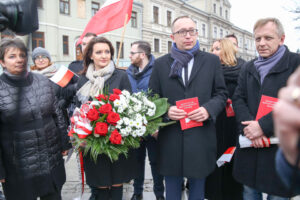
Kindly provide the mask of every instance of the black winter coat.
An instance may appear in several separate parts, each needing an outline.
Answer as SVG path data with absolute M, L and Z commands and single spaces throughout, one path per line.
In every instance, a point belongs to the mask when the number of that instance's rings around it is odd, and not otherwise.
M 37 74 L 29 73 L 26 79 L 14 79 L 5 73 L 0 76 L 0 154 L 0 179 L 5 179 L 3 186 L 6 198 L 9 200 L 14 200 L 18 199 L 31 200 L 44 195 L 60 190 L 66 179 L 65 175 L 64 162 L 62 155 L 62 151 L 69 149 L 71 145 L 68 138 L 66 128 L 62 114 L 58 108 L 57 103 L 52 86 L 47 77 Z M 20 108 L 20 112 L 16 113 L 17 98 L 20 87 L 22 90 Z
M 86 176 L 86 180 L 87 184 L 94 187 L 105 186 L 110 186 L 114 184 L 119 184 L 127 182 L 137 177 L 138 173 L 136 154 L 136 150 L 130 150 L 127 159 L 124 155 L 120 155 L 118 160 L 112 163 L 106 155 L 102 154 L 98 156 L 96 165 L 89 155 L 84 156 L 84 168 Z M 126 90 L 131 92 L 131 86 L 127 75 L 125 71 L 116 68 L 112 75 L 105 83 L 105 88 L 108 88 L 109 93 L 113 93 L 113 89 L 117 88 L 121 90 Z M 88 80 L 85 75 L 82 75 L 78 81 L 77 90 L 79 90 Z M 77 99 L 77 107 L 80 107 L 80 103 Z
M 243 134 L 241 122 L 255 119 L 262 94 L 273 97 L 277 97 L 279 89 L 285 86 L 288 78 L 300 64 L 300 56 L 287 50 L 279 61 L 269 72 L 264 79 L 263 84 L 260 81 L 260 76 L 254 65 L 254 60 L 251 61 L 245 64 L 240 74 L 237 87 L 233 99 L 233 105 L 239 126 L 239 133 Z M 235 153 L 234 174 L 236 180 L 246 185 L 268 194 L 286 197 L 291 196 L 280 180 L 275 170 L 275 154 L 277 150 L 277 145 L 271 145 L 271 148 L 243 148 L 245 149 L 237 148 Z M 258 120 L 259 124 L 262 129 L 265 136 L 270 137 L 274 136 L 274 129 L 273 125 L 272 112 Z
M 149 84 L 149 88 L 162 97 L 166 97 L 171 105 L 176 105 L 176 101 L 194 97 L 198 97 L 199 101 L 199 105 L 204 107 L 210 115 L 210 118 L 204 122 L 204 126 L 196 127 L 182 131 L 179 122 L 173 125 L 167 126 L 159 131 L 158 140 L 158 162 L 159 172 L 165 176 L 181 176 L 191 178 L 205 178 L 208 174 L 212 172 L 215 166 L 216 158 L 216 137 L 214 121 L 225 105 L 227 97 L 227 93 L 222 72 L 220 66 L 219 58 L 214 55 L 204 52 L 198 51 L 194 57 L 194 63 L 187 87 L 185 87 L 182 78 L 169 78 L 170 67 L 174 60 L 172 59 L 170 54 L 161 57 L 155 61 Z
M 232 176 L 233 166 L 233 159 L 232 161 L 219 168 L 217 167 L 212 174 L 208 176 L 206 180 L 206 184 L 205 188 L 206 192 L 206 197 L 210 200 L 242 200 L 242 185 L 236 182 Z M 217 118 L 216 122 L 217 142 L 217 160 L 229 147 L 236 146 L 237 125 L 235 117 L 227 117 L 225 107 Z M 237 85 L 237 81 L 242 64 L 238 63 L 238 65 L 234 66 L 227 66 L 221 65 L 222 68 L 226 85 L 229 95 L 229 99 L 232 99 L 233 94 Z

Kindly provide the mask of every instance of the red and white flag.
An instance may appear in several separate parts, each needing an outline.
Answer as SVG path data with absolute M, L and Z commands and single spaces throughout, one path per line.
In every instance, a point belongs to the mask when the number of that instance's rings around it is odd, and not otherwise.
M 92 18 L 88 23 L 84 31 L 78 40 L 77 45 L 81 43 L 82 39 L 86 33 L 90 32 L 94 33 L 98 35 L 102 33 L 108 32 L 119 28 L 124 26 L 125 18 L 126 14 L 128 14 L 127 22 L 126 23 L 130 20 L 131 16 L 133 0 L 107 0 L 100 9 Z
M 54 75 L 54 76 L 51 77 L 50 80 L 62 87 L 65 87 L 70 81 L 74 75 L 74 73 L 66 67 L 65 66 L 61 66 L 58 70 Z
M 236 147 L 229 147 L 217 161 L 218 168 L 219 167 L 220 167 L 226 163 L 230 162 L 234 154 Z

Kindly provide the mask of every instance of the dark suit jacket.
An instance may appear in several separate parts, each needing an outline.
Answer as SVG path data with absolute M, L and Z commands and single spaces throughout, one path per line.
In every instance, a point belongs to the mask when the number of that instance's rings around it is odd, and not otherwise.
M 241 134 L 243 134 L 243 127 L 241 124 L 242 121 L 255 120 L 255 119 L 262 94 L 273 97 L 277 97 L 279 89 L 285 86 L 288 78 L 300 64 L 300 56 L 294 53 L 292 53 L 287 49 L 283 56 L 273 68 L 269 72 L 264 79 L 263 83 L 260 82 L 260 76 L 254 65 L 254 59 L 244 65 L 240 73 L 237 87 L 233 99 L 233 105 L 238 123 L 240 125 L 239 129 Z M 234 172 L 233 173 L 237 181 L 263 192 L 273 195 L 287 197 L 291 196 L 288 191 L 281 182 L 275 171 L 275 154 L 277 150 L 277 145 L 271 145 L 271 148 L 243 148 L 245 149 L 237 148 L 235 154 Z M 274 137 L 274 128 L 272 115 L 272 111 L 257 121 L 262 129 L 265 137 Z
M 162 97 L 167 97 L 170 104 L 175 105 L 177 100 L 181 100 L 187 98 L 198 97 L 200 106 L 204 106 L 210 115 L 209 119 L 205 121 L 203 127 L 196 127 L 182 131 L 179 123 L 164 128 L 159 131 L 158 142 L 159 147 L 158 151 L 158 160 L 159 170 L 162 175 L 169 176 L 182 176 L 192 178 L 204 178 L 214 170 L 216 158 L 216 137 L 214 121 L 219 113 L 224 108 L 227 97 L 227 93 L 222 72 L 220 66 L 219 58 L 211 54 L 199 51 L 195 54 L 193 68 L 189 80 L 188 87 L 184 86 L 182 78 L 169 78 L 170 67 L 174 60 L 171 58 L 170 54 L 161 57 L 155 61 L 153 70 L 149 85 L 153 92 L 158 94 Z

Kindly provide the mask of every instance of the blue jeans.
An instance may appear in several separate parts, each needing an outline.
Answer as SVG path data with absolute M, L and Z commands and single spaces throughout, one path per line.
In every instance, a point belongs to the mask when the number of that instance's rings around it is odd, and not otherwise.
M 164 196 L 164 191 L 163 176 L 162 176 L 158 174 L 157 159 L 157 143 L 156 139 L 151 136 L 150 136 L 148 137 L 147 137 L 142 141 L 140 146 L 138 150 L 137 151 L 137 156 L 140 170 L 138 171 L 140 172 L 138 178 L 135 179 L 133 184 L 134 188 L 134 194 L 141 194 L 143 193 L 143 189 L 145 172 L 145 168 L 146 148 L 147 150 L 150 163 L 153 180 L 154 183 L 153 190 L 157 198 L 158 197 Z
M 166 176 L 165 178 L 166 190 L 166 200 L 181 200 L 182 194 L 182 183 L 183 177 L 170 176 Z M 198 179 L 190 178 L 188 179 L 189 183 L 189 200 L 204 200 L 204 193 L 205 183 L 205 179 Z
M 246 200 L 263 200 L 263 197 L 262 192 L 256 190 L 256 189 L 249 187 L 245 185 L 244 184 L 243 199 Z M 289 198 L 287 198 L 271 195 L 267 195 L 267 200 L 289 200 Z

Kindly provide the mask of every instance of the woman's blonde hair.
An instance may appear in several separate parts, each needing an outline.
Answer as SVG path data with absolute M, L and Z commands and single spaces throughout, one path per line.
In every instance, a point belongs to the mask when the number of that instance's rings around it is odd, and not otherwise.
M 219 40 L 220 44 L 221 51 L 220 52 L 220 59 L 223 64 L 230 66 L 236 66 L 237 64 L 236 54 L 237 52 L 237 48 L 232 42 L 230 39 L 224 38 Z

